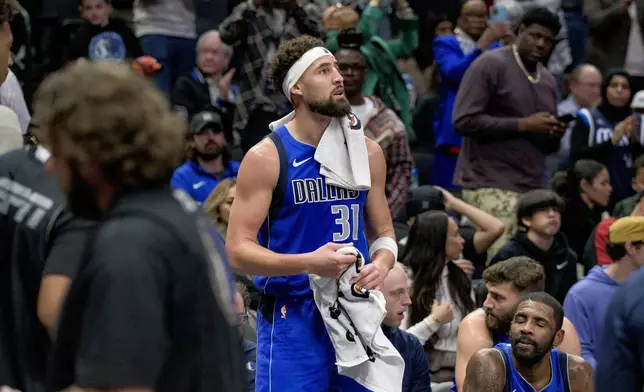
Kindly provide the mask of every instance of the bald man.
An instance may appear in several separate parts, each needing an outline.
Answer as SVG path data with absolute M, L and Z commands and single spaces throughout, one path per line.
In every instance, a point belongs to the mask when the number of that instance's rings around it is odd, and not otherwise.
M 570 93 L 567 98 L 558 104 L 557 110 L 559 116 L 570 114 L 576 115 L 579 110 L 583 108 L 592 108 L 598 105 L 601 99 L 601 93 L 602 75 L 600 70 L 595 66 L 588 64 L 582 64 L 574 69 L 572 73 L 569 87 Z M 571 124 L 562 138 L 561 142 L 560 157 L 564 160 L 568 159 L 570 151 L 570 139 L 572 124 Z
M 189 118 L 202 111 L 209 111 L 214 108 L 224 115 L 225 122 L 227 126 L 227 131 L 232 132 L 232 120 L 236 101 L 239 94 L 239 88 L 231 82 L 235 72 L 234 68 L 228 70 L 233 53 L 233 49 L 222 42 L 218 31 L 212 29 L 199 37 L 197 44 L 196 68 L 188 75 L 183 75 L 177 82 L 174 87 L 171 98 L 174 109 Z
M 411 303 L 408 280 L 404 268 L 401 263 L 396 263 L 385 279 L 382 289 L 386 302 L 387 313 L 382 323 L 382 330 L 403 358 L 405 362 L 405 367 L 402 392 L 430 392 L 434 389 L 430 382 L 429 364 L 423 347 L 418 338 L 399 328 L 406 312 Z

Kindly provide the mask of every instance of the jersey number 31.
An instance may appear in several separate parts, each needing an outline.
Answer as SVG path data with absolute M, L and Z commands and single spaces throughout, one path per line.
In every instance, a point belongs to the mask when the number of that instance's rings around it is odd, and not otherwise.
M 353 204 L 349 206 L 343 205 L 332 205 L 331 210 L 332 214 L 337 217 L 334 222 L 340 226 L 340 232 L 333 232 L 333 242 L 339 242 L 346 241 L 351 236 L 352 241 L 358 241 L 360 212 L 360 204 Z

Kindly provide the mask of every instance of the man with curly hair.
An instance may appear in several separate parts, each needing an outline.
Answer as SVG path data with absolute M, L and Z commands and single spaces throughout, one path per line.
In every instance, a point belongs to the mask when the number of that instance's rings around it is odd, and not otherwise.
M 72 385 L 94 391 L 173 391 L 239 391 L 243 389 L 245 378 L 232 301 L 233 290 L 228 280 L 223 244 L 188 195 L 179 190 L 172 191 L 168 184 L 172 172 L 179 162 L 185 129 L 183 119 L 171 111 L 165 99 L 150 81 L 137 75 L 126 65 L 88 62 L 82 59 L 45 79 L 35 98 L 35 117 L 38 124 L 37 135 L 51 154 L 47 169 L 53 171 L 72 211 L 78 216 L 100 221 L 97 229 L 87 243 L 78 273 L 72 282 L 58 326 L 47 390 L 59 391 Z
M 263 294 L 258 314 L 258 336 L 256 390 L 260 392 L 279 391 L 359 391 L 365 389 L 353 380 L 337 373 L 335 351 L 315 302 L 309 282 L 309 274 L 336 279 L 356 261 L 356 257 L 335 252 L 343 247 L 354 246 L 370 261 L 352 282 L 368 289 L 379 289 L 393 265 L 397 251 L 391 218 L 385 195 L 386 165 L 380 146 L 364 136 L 358 119 L 351 112 L 351 107 L 344 93 L 343 80 L 334 57 L 324 46 L 321 40 L 308 36 L 302 36 L 281 45 L 269 71 L 272 83 L 292 102 L 294 110 L 282 126 L 274 127 L 273 132 L 249 151 L 242 162 L 237 179 L 236 197 L 231 210 L 227 235 L 227 245 L 234 267 L 255 277 L 255 284 Z M 366 147 L 363 165 L 370 169 L 370 189 L 350 189 L 330 184 L 331 179 L 322 174 L 316 149 L 329 126 L 348 118 L 352 132 L 359 132 Z M 374 240 L 369 249 L 365 232 Z M 349 148 L 341 143 L 336 149 Z

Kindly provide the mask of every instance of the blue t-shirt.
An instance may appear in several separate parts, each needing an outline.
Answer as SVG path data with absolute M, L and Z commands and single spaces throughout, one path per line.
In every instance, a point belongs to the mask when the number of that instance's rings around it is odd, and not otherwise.
M 171 179 L 171 186 L 176 189 L 182 189 L 187 193 L 197 202 L 202 205 L 220 181 L 227 178 L 236 178 L 240 167 L 240 161 L 229 160 L 223 173 L 217 177 L 206 171 L 195 161 L 189 160 L 175 170 Z
M 259 244 L 272 251 L 283 254 L 295 254 L 312 252 L 328 242 L 343 243 L 351 242 L 363 255 L 368 263 L 368 249 L 363 218 L 365 204 L 368 192 L 349 190 L 326 184 L 325 178 L 320 175 L 320 164 L 314 160 L 315 147 L 300 142 L 293 138 L 286 127 L 283 126 L 274 131 L 280 138 L 284 146 L 288 164 L 288 179 L 281 207 L 272 222 L 267 218 L 257 235 Z M 307 274 L 278 277 L 255 276 L 254 280 L 257 288 L 265 294 L 276 296 L 312 296 Z
M 568 376 L 568 371 L 567 354 L 563 353 L 559 353 L 556 349 L 552 349 L 550 353 L 551 371 L 551 378 L 549 384 L 539 392 L 570 392 Z M 515 392 L 534 392 L 535 388 L 523 378 L 523 377 L 516 369 L 513 364 L 511 352 L 511 345 L 507 343 L 499 343 L 495 347 L 503 356 L 506 374 L 505 386 L 504 391 Z

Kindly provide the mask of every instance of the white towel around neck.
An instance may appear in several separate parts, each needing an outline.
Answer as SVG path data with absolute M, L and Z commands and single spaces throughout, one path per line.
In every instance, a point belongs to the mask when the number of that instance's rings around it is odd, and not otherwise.
M 327 183 L 342 188 L 359 191 L 370 190 L 371 184 L 369 160 L 364 132 L 360 120 L 353 114 L 340 118 L 332 118 L 322 137 L 314 155 L 314 159 L 321 164 L 320 174 L 325 177 Z M 270 124 L 269 128 L 274 131 L 292 120 L 296 116 L 294 111 L 286 116 Z

